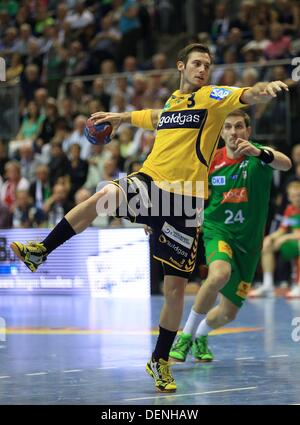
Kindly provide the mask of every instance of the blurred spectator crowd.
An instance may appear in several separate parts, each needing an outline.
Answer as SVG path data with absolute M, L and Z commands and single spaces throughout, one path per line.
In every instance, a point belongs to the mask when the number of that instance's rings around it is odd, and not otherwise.
M 152 148 L 155 136 L 153 132 L 136 129 L 126 125 L 120 127 L 115 138 L 106 146 L 93 146 L 88 143 L 83 133 L 85 122 L 89 115 L 99 110 L 122 111 L 145 108 L 161 108 L 176 85 L 177 73 L 173 71 L 177 50 L 190 42 L 203 42 L 209 46 L 217 64 L 226 64 L 226 68 L 217 68 L 212 75 L 212 83 L 233 86 L 250 86 L 261 80 L 282 79 L 292 88 L 297 85 L 291 78 L 291 65 L 268 66 L 268 61 L 291 58 L 300 54 L 300 0 L 257 1 L 253 0 L 229 1 L 195 0 L 193 10 L 187 10 L 187 2 L 180 0 L 67 0 L 63 3 L 56 0 L 0 0 L 0 56 L 5 58 L 7 70 L 7 85 L 19 84 L 20 88 L 18 115 L 19 129 L 12 141 L 0 137 L 0 228 L 21 227 L 51 227 L 58 223 L 66 212 L 95 192 L 99 183 L 138 170 Z M 275 176 L 272 214 L 282 211 L 287 203 L 286 195 L 279 197 L 279 188 L 284 195 L 286 180 L 300 180 L 300 146 L 293 138 L 284 149 L 288 154 L 293 149 L 294 168 L 288 176 Z M 285 125 L 284 116 L 285 102 L 278 103 L 273 109 L 265 106 L 255 111 L 255 119 L 267 117 L 279 135 Z M 289 112 L 299 126 L 299 95 Z M 115 225 L 118 221 L 99 218 L 97 225 Z M 167 49 L 181 34 L 185 35 L 172 52 Z M 235 67 L 235 63 L 250 64 L 243 68 Z M 7 122 L 11 119 L 11 111 L 6 111 Z M 195 34 L 188 33 L 191 24 L 195 30 Z M 83 80 L 79 76 L 96 76 Z M 274 123 L 274 113 L 279 117 Z M 254 62 L 262 66 L 253 67 Z

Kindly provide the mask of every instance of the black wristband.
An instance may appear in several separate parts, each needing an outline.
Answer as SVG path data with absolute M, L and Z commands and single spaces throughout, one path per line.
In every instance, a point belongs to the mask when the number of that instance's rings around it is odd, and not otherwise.
M 267 149 L 261 148 L 260 147 L 261 152 L 258 158 L 266 164 L 272 163 L 274 159 L 274 155 L 273 152 Z

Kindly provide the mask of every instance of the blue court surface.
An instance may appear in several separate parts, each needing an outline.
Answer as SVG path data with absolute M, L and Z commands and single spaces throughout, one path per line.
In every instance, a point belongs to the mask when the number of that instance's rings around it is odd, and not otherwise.
M 145 364 L 149 357 L 156 339 L 159 314 L 163 301 L 162 296 L 154 296 L 149 299 L 114 299 L 92 298 L 86 296 L 0 295 L 0 314 L 2 326 L 0 337 L 0 404 L 46 404 L 155 405 L 250 404 L 300 404 L 300 300 L 287 301 L 283 298 L 251 300 L 243 307 L 237 320 L 210 337 L 210 345 L 217 359 L 211 363 L 197 363 L 189 356 L 187 363 L 174 365 L 173 370 L 178 388 L 176 394 L 161 394 L 155 392 L 152 379 L 145 373 Z M 187 296 L 184 314 L 185 321 L 192 305 L 193 297 Z

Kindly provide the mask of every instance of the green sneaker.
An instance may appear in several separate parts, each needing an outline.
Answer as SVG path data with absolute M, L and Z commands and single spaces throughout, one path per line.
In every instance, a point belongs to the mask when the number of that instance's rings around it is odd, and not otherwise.
M 192 353 L 196 360 L 204 362 L 211 362 L 214 358 L 212 351 L 208 348 L 208 337 L 206 336 L 200 336 L 194 340 L 192 347 Z
M 192 335 L 188 334 L 181 334 L 173 345 L 169 354 L 169 358 L 174 359 L 178 361 L 184 362 L 185 361 L 188 354 L 193 343 L 192 339 Z
M 12 250 L 15 254 L 32 272 L 36 272 L 39 266 L 45 261 L 47 257 L 47 253 L 46 249 L 42 243 L 34 242 L 30 242 L 26 244 L 23 244 L 19 242 L 12 242 L 10 246 Z

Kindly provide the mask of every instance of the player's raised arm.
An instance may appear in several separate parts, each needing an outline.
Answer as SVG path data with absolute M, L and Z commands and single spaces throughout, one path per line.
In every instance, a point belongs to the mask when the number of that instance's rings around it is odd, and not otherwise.
M 240 99 L 242 103 L 249 104 L 263 103 L 267 102 L 272 99 L 277 97 L 277 94 L 283 90 L 288 91 L 288 86 L 284 82 L 280 81 L 273 81 L 268 83 L 266 82 L 260 82 L 256 84 L 252 87 L 244 91 Z
M 273 153 L 274 159 L 268 164 L 274 169 L 275 169 L 283 171 L 287 171 L 292 167 L 292 163 L 290 158 L 281 152 L 280 152 L 269 147 L 265 147 L 267 148 L 261 148 L 264 152 L 268 151 L 272 153 L 271 154 Z
M 284 154 L 269 147 L 265 147 L 263 146 L 259 148 L 254 145 L 247 140 L 244 140 L 239 138 L 236 142 L 238 146 L 235 152 L 235 155 L 240 156 L 240 155 L 255 156 L 259 158 L 274 169 L 284 171 L 288 171 L 292 167 L 292 163 L 289 157 Z
M 109 121 L 113 127 L 115 132 L 120 125 L 120 124 L 125 123 L 148 130 L 154 130 L 156 127 L 162 110 L 152 109 L 145 109 L 145 110 L 125 112 L 120 113 L 104 112 L 98 112 L 94 113 L 91 117 L 95 124 L 99 124 L 104 122 Z

